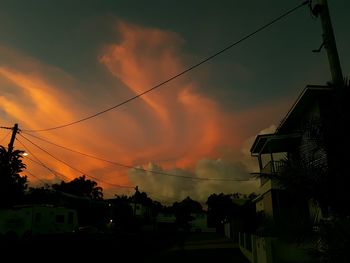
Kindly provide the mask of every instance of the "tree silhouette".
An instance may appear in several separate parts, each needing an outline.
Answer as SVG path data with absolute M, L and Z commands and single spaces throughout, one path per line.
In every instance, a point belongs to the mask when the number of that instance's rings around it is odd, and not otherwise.
M 27 167 L 22 161 L 22 155 L 23 151 L 19 150 L 11 151 L 13 152 L 9 153 L 4 146 L 0 146 L 0 207 L 10 206 L 20 201 L 23 198 L 25 189 L 27 188 L 27 176 L 20 176 L 20 173 Z
M 26 198 L 25 202 L 31 204 L 35 203 L 36 204 L 50 204 L 55 205 L 59 203 L 60 201 L 60 194 L 55 191 L 53 191 L 50 185 L 46 184 L 44 186 L 38 187 L 29 187 L 29 188 L 26 192 Z
M 130 197 L 123 195 L 122 196 L 116 195 L 117 196 L 113 199 L 109 201 L 112 205 L 112 215 L 111 215 L 117 229 L 122 230 L 130 230 L 135 226 L 135 222 L 133 214 L 133 209 L 130 204 Z
M 140 204 L 148 206 L 151 206 L 153 201 L 152 200 L 152 199 L 148 197 L 147 193 L 143 192 L 141 192 L 137 189 L 134 195 L 130 197 L 130 202 L 137 203 L 135 204 Z
M 175 214 L 176 218 L 177 225 L 181 228 L 182 228 L 186 231 L 190 231 L 190 221 L 194 218 L 190 215 L 193 213 L 199 213 L 203 211 L 200 203 L 194 200 L 193 200 L 189 197 L 186 198 L 180 202 L 175 202 L 173 205 L 173 210 Z
M 233 198 L 237 199 L 241 196 L 238 193 L 230 195 L 221 193 L 217 194 L 214 193 L 208 197 L 206 204 L 208 205 L 208 224 L 211 226 L 215 226 L 218 230 L 222 230 L 223 226 L 223 223 L 231 221 L 234 215 L 239 213 L 239 206 L 232 201 Z
M 60 191 L 81 197 L 84 197 L 96 200 L 102 200 L 103 198 L 103 191 L 102 187 L 97 186 L 97 182 L 96 182 L 92 180 L 86 179 L 85 175 L 83 175 L 67 183 L 63 181 L 59 184 L 53 184 L 52 187 L 55 190 Z

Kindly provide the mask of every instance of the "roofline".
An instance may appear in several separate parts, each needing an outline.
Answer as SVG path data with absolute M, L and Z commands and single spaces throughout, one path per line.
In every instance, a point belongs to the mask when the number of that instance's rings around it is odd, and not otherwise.
M 258 194 L 258 196 L 251 201 L 254 203 L 255 203 L 260 200 L 263 199 L 264 194 Z
M 275 135 L 275 133 L 270 133 L 268 134 L 261 134 L 257 135 L 253 143 L 253 144 L 250 149 L 251 155 L 252 156 L 257 156 L 253 154 L 254 150 L 253 150 L 256 146 L 258 142 L 261 137 L 270 137 Z
M 301 134 L 299 133 L 281 134 L 273 133 L 275 134 L 265 134 L 267 138 L 266 139 L 266 140 L 261 148 L 259 152 L 257 152 L 253 153 L 254 149 L 257 144 L 254 140 L 254 142 L 253 146 L 251 148 L 251 156 L 253 156 L 255 157 L 261 154 L 263 151 L 267 143 L 268 143 L 273 140 L 280 139 L 286 139 L 297 138 L 301 137 Z M 259 138 L 263 136 L 261 134 Z M 257 138 L 258 140 L 258 137 Z
M 279 133 L 278 132 L 295 109 L 299 103 L 301 99 L 308 90 L 332 90 L 332 88 L 328 86 L 324 85 L 307 85 L 299 95 L 297 99 L 287 113 L 280 123 L 276 130 L 276 133 Z

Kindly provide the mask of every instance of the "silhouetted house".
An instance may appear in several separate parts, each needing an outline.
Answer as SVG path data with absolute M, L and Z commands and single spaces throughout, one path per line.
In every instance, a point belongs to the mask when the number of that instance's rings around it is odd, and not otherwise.
M 135 203 L 133 203 L 132 206 L 134 210 L 134 215 L 137 217 L 146 218 L 150 218 L 152 213 L 151 212 L 151 206 L 147 204 Z
M 190 227 L 191 225 L 190 231 L 195 232 L 214 232 L 217 230 L 214 228 L 209 228 L 208 226 L 207 213 L 204 211 L 202 212 L 191 213 L 191 217 L 192 219 L 190 222 Z
M 310 219 L 310 211 L 308 202 L 305 200 L 297 200 L 295 193 L 292 195 L 284 189 L 273 178 L 288 170 L 288 164 L 302 160 L 307 161 L 308 165 L 316 167 L 323 165 L 327 165 L 327 155 L 325 149 L 319 146 L 319 142 L 315 139 L 319 135 L 321 126 L 325 127 L 324 122 L 328 121 L 331 114 L 330 109 L 329 97 L 333 91 L 329 86 L 310 86 L 306 87 L 273 134 L 265 134 L 257 136 L 250 150 L 252 156 L 257 157 L 260 169 L 261 183 L 258 196 L 255 200 L 257 216 L 260 216 L 262 222 L 257 230 L 257 233 L 249 238 L 251 251 L 246 251 L 242 241 L 241 246 L 248 256 L 251 262 L 308 262 L 309 259 L 306 252 L 305 247 L 300 247 L 291 242 L 286 242 L 281 238 L 287 231 L 292 231 L 302 224 L 306 224 Z
M 174 213 L 170 213 L 160 212 L 156 217 L 156 222 L 161 223 L 168 223 L 173 224 L 171 223 L 176 223 L 176 215 L 175 217 Z
M 171 231 L 176 231 L 177 229 L 176 217 L 174 213 L 170 212 L 161 212 L 159 213 L 158 213 L 155 219 L 155 230 L 160 231 L 168 231 L 173 232 Z
M 20 206 L 16 206 L 8 209 L 0 209 L 0 235 L 10 238 L 28 238 L 33 236 L 42 235 L 72 233 L 78 229 L 78 219 L 76 210 L 63 207 L 56 207 L 52 205 L 24 205 Z

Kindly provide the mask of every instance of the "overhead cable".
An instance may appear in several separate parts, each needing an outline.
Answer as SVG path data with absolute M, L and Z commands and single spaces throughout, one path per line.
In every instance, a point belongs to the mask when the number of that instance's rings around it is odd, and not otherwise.
M 169 173 L 142 168 L 124 164 L 117 162 L 112 161 L 92 155 L 84 153 L 81 152 L 49 141 L 47 140 L 34 135 L 23 132 L 24 133 L 37 139 L 41 140 L 45 142 L 72 152 L 76 153 L 95 159 L 126 168 L 132 169 L 136 170 L 153 174 L 163 175 L 168 176 L 181 178 L 193 180 L 204 181 L 228 181 L 239 182 L 250 181 L 250 179 L 244 179 L 222 178 L 210 178 L 198 177 L 188 176 L 176 174 Z M 29 141 L 30 140 L 21 134 L 21 136 Z
M 297 10 L 303 6 L 308 4 L 310 0 L 308 0 L 287 11 L 281 15 L 274 19 L 268 23 L 260 27 L 254 31 L 246 35 L 240 39 L 222 49 L 207 57 L 198 62 L 179 73 L 140 93 L 130 98 L 115 105 L 80 119 L 75 121 L 49 128 L 28 130 L 22 130 L 29 132 L 38 132 L 49 131 L 63 128 L 77 124 L 88 120 L 96 117 L 126 104 L 158 88 L 163 86 L 168 83 L 193 70 L 205 63 L 211 60 L 242 42 L 250 38 L 261 31 L 262 31 L 283 18 Z
M 12 131 L 8 131 L 5 135 L 6 136 L 2 137 L 1 141 L 0 139 L 0 144 L 8 137 L 11 132 Z
M 29 149 L 22 141 L 17 138 L 16 137 L 16 141 L 18 141 L 27 152 L 37 160 L 35 160 L 33 159 L 28 156 L 23 156 L 27 159 L 28 159 L 33 162 L 43 167 L 52 173 L 54 176 L 59 178 L 64 181 L 66 179 L 62 178 L 66 176 L 60 174 L 60 173 L 49 167 L 45 164 L 31 151 Z
M 62 160 L 56 157 L 52 154 L 46 150 L 36 144 L 27 138 L 20 134 L 19 134 L 20 136 L 45 153 L 50 156 L 54 159 L 62 163 L 73 170 L 74 170 L 80 173 L 97 181 L 98 182 L 104 183 L 115 187 L 126 188 L 134 188 L 134 186 L 128 186 L 111 183 L 98 178 L 90 175 L 77 168 Z
M 26 170 L 26 173 L 35 178 L 44 184 L 44 185 L 48 183 L 49 182 L 45 181 L 32 173 L 30 171 Z

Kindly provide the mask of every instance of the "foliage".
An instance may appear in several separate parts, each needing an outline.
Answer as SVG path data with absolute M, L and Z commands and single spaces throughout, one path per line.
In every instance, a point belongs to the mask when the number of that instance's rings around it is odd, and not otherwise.
M 27 187 L 27 176 L 20 176 L 20 173 L 27 167 L 22 161 L 22 157 L 23 151 L 17 150 L 12 151 L 9 155 L 8 151 L 2 146 L 0 146 L 0 206 L 7 206 L 12 205 L 21 200 Z
M 237 213 L 238 206 L 232 202 L 231 196 L 230 195 L 226 195 L 222 193 L 218 194 L 218 195 L 214 193 L 208 197 L 206 204 L 208 205 L 208 225 L 217 227 L 225 222 L 231 221 L 233 217 L 234 214 Z
M 322 211 L 322 217 L 315 221 L 314 229 L 319 230 L 315 233 L 318 244 L 317 250 L 321 262 L 342 262 L 347 255 L 350 244 L 350 208 L 349 204 L 350 200 L 349 190 L 350 178 L 348 175 L 348 165 L 350 162 L 350 156 L 348 152 L 350 148 L 350 143 L 347 126 L 350 121 L 350 115 L 348 109 L 348 101 L 350 94 L 348 83 L 345 88 L 338 87 L 334 87 L 331 92 L 319 100 L 321 114 L 319 119 L 314 119 L 302 124 L 300 131 L 303 135 L 302 151 L 297 154 L 289 154 L 288 159 L 284 160 L 284 165 L 279 174 L 270 176 L 270 178 L 279 182 L 291 195 L 300 200 L 308 200 L 316 204 Z M 299 223 L 299 230 L 303 227 Z
M 120 196 L 118 195 L 113 199 L 108 202 L 111 203 L 112 207 L 112 211 L 111 216 L 115 225 L 116 230 L 129 230 L 133 228 L 135 223 L 134 221 L 133 210 L 129 202 L 130 198 L 124 195 Z
M 202 207 L 200 203 L 196 201 L 191 199 L 190 197 L 186 197 L 185 199 L 180 202 L 175 202 L 172 207 L 173 210 L 175 214 L 176 220 L 176 222 L 178 226 L 186 231 L 190 231 L 190 223 L 193 219 L 192 214 L 197 213 L 202 213 L 203 211 Z
M 50 204 L 54 205 L 58 203 L 58 201 L 59 197 L 57 193 L 51 189 L 50 185 L 46 184 L 45 186 L 39 187 L 29 187 L 29 188 L 26 194 L 26 198 L 25 202 L 28 203 L 46 204 Z
M 318 258 L 320 262 L 324 263 L 343 262 L 348 262 L 348 250 L 350 246 L 350 218 L 330 218 L 330 219 L 322 221 L 318 228 L 318 233 L 316 242 L 317 244 L 316 250 L 314 252 Z
M 151 206 L 152 202 L 152 199 L 147 196 L 147 193 L 143 192 L 141 192 L 138 190 L 137 189 L 135 193 L 130 199 L 130 201 L 133 202 L 144 205 Z
M 102 187 L 97 186 L 97 182 L 87 179 L 86 179 L 85 175 L 83 175 L 67 183 L 63 181 L 59 184 L 53 184 L 52 187 L 55 190 L 60 191 L 81 197 L 85 197 L 91 199 L 98 200 L 102 200 L 103 198 L 103 191 Z
M 156 201 L 153 200 L 152 203 L 152 216 L 155 217 L 161 212 L 164 210 L 164 207 L 160 202 Z
M 327 185 L 328 169 L 326 164 L 319 164 L 316 166 L 311 162 L 309 162 L 303 159 L 292 160 L 288 159 L 284 159 L 280 161 L 283 163 L 278 174 L 271 174 L 269 178 L 278 181 L 280 185 L 282 185 L 289 195 L 296 200 L 300 201 L 305 200 L 303 201 L 311 200 L 316 201 L 318 205 L 326 210 L 329 204 L 329 200 L 331 199 L 331 194 Z
M 304 123 L 301 129 L 303 144 L 303 150 L 297 149 L 301 152 L 295 153 L 289 153 L 288 157 L 281 161 L 282 164 L 278 174 L 260 175 L 276 181 L 287 191 L 297 199 L 311 200 L 319 206 L 324 214 L 343 215 L 350 215 L 350 210 L 347 204 L 350 199 L 348 193 L 349 178 L 344 176 L 347 172 L 348 155 L 344 137 L 341 131 L 334 128 L 340 125 L 334 120 L 340 121 L 338 117 L 331 115 L 329 111 L 334 113 L 334 109 L 326 111 L 324 119 L 315 118 Z
M 240 224 L 243 228 L 243 225 L 247 226 L 249 225 L 253 227 L 256 223 L 250 222 L 255 219 L 254 213 L 255 209 L 251 203 L 251 200 L 257 196 L 252 193 L 248 197 L 239 193 L 227 194 L 220 193 L 219 195 L 214 193 L 208 197 L 206 204 L 208 205 L 208 225 L 212 227 L 216 227 L 219 231 L 223 231 L 223 224 L 227 222 L 232 222 L 234 219 L 236 222 L 240 221 Z

